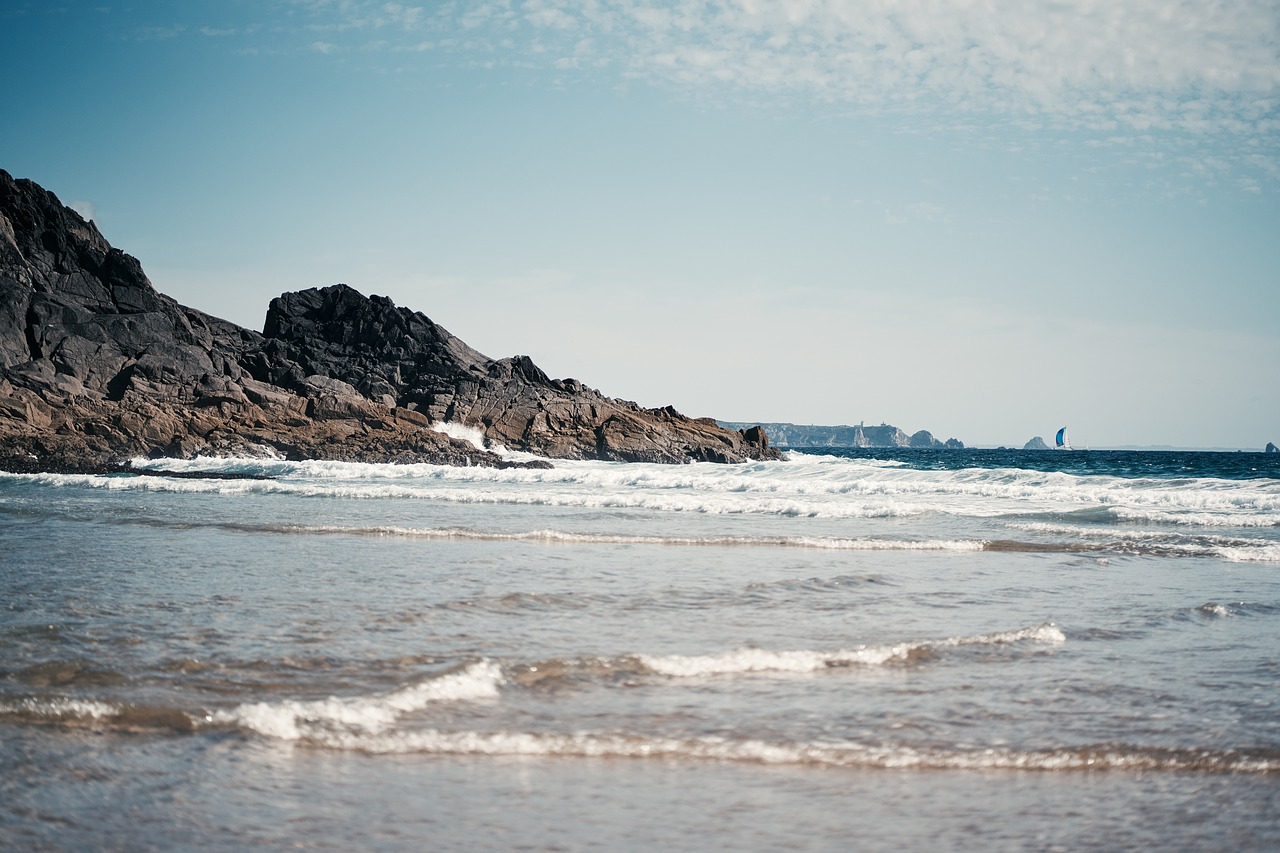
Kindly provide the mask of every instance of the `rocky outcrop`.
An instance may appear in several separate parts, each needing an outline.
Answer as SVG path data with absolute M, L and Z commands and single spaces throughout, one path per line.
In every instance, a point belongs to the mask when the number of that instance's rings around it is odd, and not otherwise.
M 947 449 L 963 449 L 964 443 L 954 438 L 941 442 L 925 429 L 909 435 L 897 427 L 885 424 L 874 426 L 859 425 L 855 426 L 841 425 L 837 426 L 801 425 L 789 423 L 767 423 L 760 425 L 771 437 L 775 445 L 783 447 L 853 447 L 858 448 L 881 447 L 897 447 Z M 721 421 L 722 426 L 733 429 L 745 429 L 749 424 Z
M 256 380 L 302 393 L 319 376 L 367 399 L 422 414 L 431 422 L 457 422 L 481 428 L 490 441 L 554 458 L 665 462 L 705 461 L 730 462 L 781 456 L 770 448 L 762 429 L 725 430 L 710 419 L 689 419 L 672 408 L 645 409 L 632 402 L 609 398 L 573 379 L 552 380 L 525 355 L 493 361 L 470 347 L 422 314 L 398 307 L 385 297 L 366 298 L 345 284 L 286 294 L 271 302 L 264 329 L 265 343 L 245 355 L 244 363 Z
M 1022 450 L 1049 450 L 1050 448 L 1041 436 L 1036 436 L 1031 439 L 1023 446 Z
M 652 410 L 608 397 L 573 380 L 551 380 L 525 356 L 495 360 L 478 353 L 424 316 L 342 285 L 286 294 L 272 301 L 262 334 L 181 305 L 153 288 L 136 259 L 110 246 L 97 229 L 38 185 L 0 171 L 0 455 L 91 465 L 137 456 L 220 454 L 277 455 L 284 457 L 496 465 L 514 464 L 434 429 L 449 421 L 481 430 L 486 440 L 549 457 L 680 462 L 699 460 L 726 462 L 779 457 L 762 431 L 722 430 L 713 420 L 688 418 L 669 408 Z
M 1268 442 L 1265 449 L 1265 453 L 1280 453 L 1280 449 L 1273 442 Z

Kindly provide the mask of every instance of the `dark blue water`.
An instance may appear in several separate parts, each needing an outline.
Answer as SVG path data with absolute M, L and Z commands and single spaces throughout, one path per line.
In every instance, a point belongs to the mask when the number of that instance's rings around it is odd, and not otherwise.
M 1280 453 L 1245 452 L 1108 450 L 1032 451 L 1007 449 L 823 448 L 794 448 L 795 452 L 814 455 L 829 455 L 847 459 L 893 460 L 918 470 L 943 470 L 1012 468 L 1044 472 L 1058 472 L 1082 476 L 1099 475 L 1132 478 L 1176 479 L 1185 478 L 1214 478 L 1234 480 L 1257 479 L 1280 479 Z

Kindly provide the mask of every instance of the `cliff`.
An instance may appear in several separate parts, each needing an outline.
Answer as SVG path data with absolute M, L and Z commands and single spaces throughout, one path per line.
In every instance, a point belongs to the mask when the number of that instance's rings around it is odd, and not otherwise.
M 955 437 L 941 442 L 925 429 L 909 435 L 897 427 L 885 424 L 877 426 L 834 426 L 802 425 L 787 423 L 768 423 L 760 425 L 778 447 L 893 447 L 962 449 L 965 445 Z M 721 421 L 722 426 L 732 429 L 747 428 L 749 424 Z
M 424 315 L 342 285 L 284 294 L 271 302 L 263 332 L 252 331 L 180 304 L 155 290 L 136 259 L 111 246 L 97 230 L 45 189 L 0 170 L 0 457 L 43 460 L 38 465 L 89 466 L 137 456 L 268 455 L 301 458 L 498 465 L 513 464 L 433 429 L 447 421 L 478 428 L 488 441 L 553 458 L 664 462 L 710 461 L 723 462 L 781 458 L 760 429 L 729 430 L 668 408 L 650 409 L 606 396 L 571 379 L 551 380 L 526 356 L 494 360 L 472 349 Z

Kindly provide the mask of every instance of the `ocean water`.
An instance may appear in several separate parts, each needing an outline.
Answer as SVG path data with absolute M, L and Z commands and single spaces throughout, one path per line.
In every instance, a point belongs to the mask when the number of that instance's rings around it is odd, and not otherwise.
M 139 462 L 153 469 L 267 475 L 274 479 L 179 479 L 157 476 L 0 475 L 0 847 L 28 850 L 204 848 L 632 850 L 1171 849 L 1280 848 L 1280 458 L 1263 454 L 876 450 L 832 450 L 764 464 L 677 466 L 562 461 L 549 471 L 221 459 Z

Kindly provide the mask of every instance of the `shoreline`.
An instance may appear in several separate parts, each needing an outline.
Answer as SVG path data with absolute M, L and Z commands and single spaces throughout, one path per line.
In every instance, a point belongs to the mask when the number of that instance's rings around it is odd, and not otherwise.
M 178 479 L 219 479 L 276 480 L 276 476 L 268 475 L 203 471 L 170 471 L 135 468 L 131 462 L 78 461 L 57 457 L 43 459 L 27 454 L 19 455 L 5 454 L 0 456 L 0 473 L 28 474 L 91 475 L 100 476 L 113 475 L 154 476 Z

